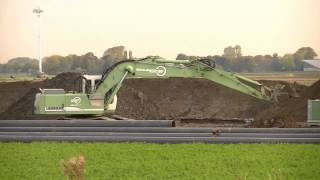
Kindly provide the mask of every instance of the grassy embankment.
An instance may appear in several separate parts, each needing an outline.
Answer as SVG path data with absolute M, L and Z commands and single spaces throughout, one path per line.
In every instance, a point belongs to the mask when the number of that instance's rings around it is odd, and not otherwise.
M 275 72 L 271 73 L 240 73 L 243 75 L 254 80 L 258 80 L 256 81 L 262 80 L 266 80 L 283 81 L 292 82 L 290 83 L 296 82 L 303 85 L 309 86 L 320 79 L 320 72 Z
M 8 74 L 0 73 L 0 82 L 9 82 L 26 81 L 39 81 L 43 80 L 39 78 L 35 75 L 23 74 L 24 73 L 14 74 Z M 51 75 L 47 77 L 50 79 L 54 77 L 54 76 Z
M 318 179 L 320 176 L 320 146 L 318 145 L 267 144 L 217 145 L 195 144 L 162 145 L 152 144 L 113 144 L 43 143 L 32 143 L 28 144 L 12 143 L 0 143 L 0 179 L 63 179 L 63 175 L 58 162 L 62 159 L 67 159 L 73 156 L 83 155 L 86 160 L 86 179 Z

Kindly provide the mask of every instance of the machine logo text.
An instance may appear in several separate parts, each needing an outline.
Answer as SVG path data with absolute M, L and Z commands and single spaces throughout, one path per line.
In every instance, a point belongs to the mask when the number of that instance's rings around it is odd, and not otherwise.
M 141 72 L 147 72 L 155 74 L 158 76 L 165 76 L 167 71 L 167 69 L 163 66 L 159 66 L 154 69 L 141 68 L 137 68 L 136 71 Z

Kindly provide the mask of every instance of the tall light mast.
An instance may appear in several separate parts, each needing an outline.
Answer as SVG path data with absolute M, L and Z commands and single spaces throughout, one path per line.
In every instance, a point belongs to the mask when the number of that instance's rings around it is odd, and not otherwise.
M 37 15 L 38 19 L 38 51 L 39 67 L 39 73 L 43 73 L 42 68 L 42 49 L 41 45 L 42 47 L 41 42 L 42 44 L 41 39 L 41 23 L 40 14 L 44 11 L 39 8 L 41 7 L 35 7 L 37 8 L 33 9 L 33 13 L 35 13 Z

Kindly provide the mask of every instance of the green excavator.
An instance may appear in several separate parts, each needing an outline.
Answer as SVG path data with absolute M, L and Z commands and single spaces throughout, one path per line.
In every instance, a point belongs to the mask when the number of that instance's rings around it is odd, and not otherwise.
M 185 78 L 203 78 L 214 82 L 221 85 L 262 100 L 269 101 L 273 99 L 272 91 L 258 82 L 252 80 L 232 72 L 227 72 L 220 69 L 216 68 L 213 60 L 206 59 L 192 60 L 169 60 L 158 57 L 147 57 L 147 58 L 136 60 L 125 60 L 117 63 L 109 68 L 100 76 L 96 76 L 82 75 L 82 92 L 66 92 L 62 89 L 40 89 L 41 92 L 36 94 L 34 109 L 34 114 L 61 115 L 95 115 L 110 114 L 115 111 L 117 102 L 117 97 L 116 95 L 123 82 L 126 78 L 168 78 L 172 77 Z

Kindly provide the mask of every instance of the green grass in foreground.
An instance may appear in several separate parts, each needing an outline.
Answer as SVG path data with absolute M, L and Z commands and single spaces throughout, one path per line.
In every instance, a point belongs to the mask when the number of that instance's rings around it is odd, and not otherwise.
M 86 159 L 86 179 L 320 179 L 320 145 L 313 145 L 276 144 L 272 145 L 264 144 L 220 145 L 192 144 L 163 145 L 151 144 L 99 144 L 59 143 L 32 143 L 28 144 L 10 143 L 0 143 L 0 179 L 64 179 L 59 163 L 60 159 L 68 159 L 73 156 L 84 155 Z

